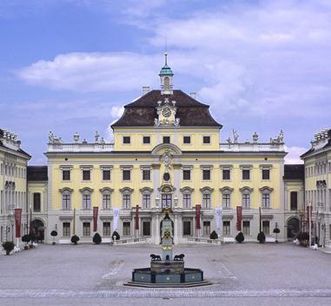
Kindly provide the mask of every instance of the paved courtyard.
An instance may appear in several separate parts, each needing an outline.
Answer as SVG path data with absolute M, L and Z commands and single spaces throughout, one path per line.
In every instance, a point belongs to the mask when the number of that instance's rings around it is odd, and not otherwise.
M 233 305 L 254 305 L 258 304 L 278 305 L 282 304 L 293 305 L 331 305 L 331 254 L 326 254 L 289 244 L 264 244 L 232 244 L 220 246 L 202 245 L 175 246 L 175 254 L 186 253 L 185 262 L 187 267 L 203 268 L 205 278 L 212 282 L 211 286 L 189 289 L 141 289 L 124 287 L 123 283 L 130 280 L 132 269 L 149 266 L 149 253 L 159 253 L 159 246 L 139 245 L 114 246 L 104 245 L 79 245 L 75 246 L 71 245 L 42 245 L 35 249 L 26 251 L 10 256 L 0 256 L 0 305 L 108 305 L 116 301 L 116 305 L 142 305 L 199 304 L 207 301 L 211 305 L 217 305 L 221 302 Z

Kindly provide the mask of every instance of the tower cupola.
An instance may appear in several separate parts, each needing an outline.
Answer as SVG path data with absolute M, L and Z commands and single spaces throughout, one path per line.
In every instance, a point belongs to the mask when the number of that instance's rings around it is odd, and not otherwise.
M 161 94 L 164 95 L 169 94 L 173 94 L 173 88 L 172 79 L 174 74 L 173 73 L 170 67 L 168 66 L 167 61 L 167 52 L 163 55 L 165 55 L 165 63 L 161 70 L 159 74 L 161 83 Z

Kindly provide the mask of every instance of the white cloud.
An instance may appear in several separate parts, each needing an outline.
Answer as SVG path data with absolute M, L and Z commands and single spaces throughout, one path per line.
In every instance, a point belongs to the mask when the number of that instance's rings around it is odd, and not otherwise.
M 288 164 L 303 164 L 303 160 L 300 159 L 300 156 L 309 149 L 306 148 L 294 146 L 290 147 L 285 146 L 285 151 L 288 152 L 288 153 L 285 158 L 285 163 Z

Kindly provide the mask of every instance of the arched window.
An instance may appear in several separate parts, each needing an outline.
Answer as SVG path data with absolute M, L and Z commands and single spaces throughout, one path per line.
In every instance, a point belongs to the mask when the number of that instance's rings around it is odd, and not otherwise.
M 232 208 L 231 207 L 231 194 L 233 190 L 233 188 L 228 187 L 224 187 L 220 189 L 220 190 L 222 194 L 222 207 L 226 209 Z
M 261 188 L 260 187 L 261 195 L 261 207 L 267 209 L 271 208 L 271 193 L 273 189 L 269 187 L 265 186 Z
M 122 194 L 122 205 L 123 209 L 130 209 L 131 207 L 131 195 L 133 191 L 133 189 L 126 187 L 119 190 Z
M 150 209 L 151 207 L 151 195 L 153 191 L 153 189 L 148 187 L 145 187 L 141 189 L 140 190 L 142 197 L 142 208 L 145 209 Z
M 202 208 L 209 209 L 210 209 L 212 205 L 211 204 L 211 194 L 213 190 L 213 189 L 209 187 L 205 187 L 200 189 L 202 193 Z
M 240 189 L 242 196 L 242 207 L 245 209 L 249 209 L 250 207 L 251 198 L 251 194 L 253 190 L 252 188 L 248 187 L 247 187 L 240 188 Z
M 192 195 L 193 189 L 189 187 L 185 187 L 179 190 L 182 192 L 182 207 L 185 209 L 191 209 L 192 207 Z
M 60 190 L 62 197 L 62 210 L 71 210 L 71 195 L 73 190 L 69 188 L 64 188 Z
M 111 194 L 113 190 L 113 189 L 106 187 L 101 189 L 100 190 L 100 191 L 102 195 L 102 209 L 106 209 L 106 210 L 111 208 Z
M 88 210 L 91 209 L 91 194 L 93 191 L 93 189 L 89 188 L 84 188 L 80 190 L 82 194 L 82 209 Z

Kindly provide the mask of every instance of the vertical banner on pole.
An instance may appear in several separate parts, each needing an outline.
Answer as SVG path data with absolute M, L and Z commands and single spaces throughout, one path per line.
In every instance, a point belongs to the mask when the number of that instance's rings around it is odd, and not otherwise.
M 93 231 L 96 232 L 97 232 L 97 227 L 98 211 L 98 207 L 93 207 Z
M 199 230 L 201 229 L 200 219 L 201 215 L 201 205 L 197 204 L 196 207 L 196 229 Z
M 242 215 L 242 206 L 238 206 L 236 207 L 237 217 L 237 231 L 241 231 Z
M 15 211 L 15 225 L 16 233 L 15 237 L 18 238 L 22 237 L 21 236 L 21 223 L 22 209 L 20 208 L 16 208 Z
M 117 230 L 119 217 L 120 211 L 120 209 L 118 208 L 113 208 L 113 232 Z
M 139 207 L 140 206 L 136 205 L 135 218 L 135 230 L 139 230 Z
M 220 239 L 221 233 L 221 227 L 222 213 L 222 209 L 221 207 L 217 207 L 216 209 L 215 207 L 215 214 L 216 230 L 219 237 Z

